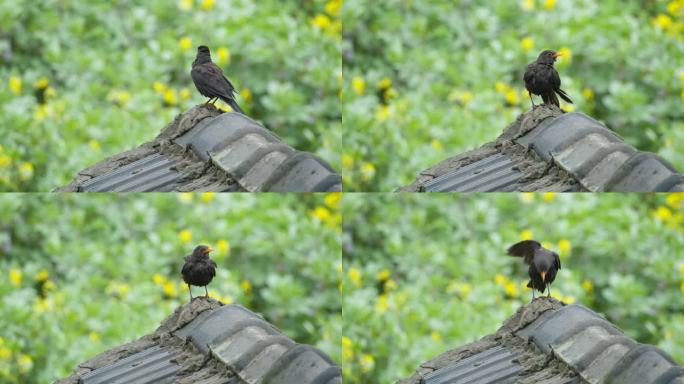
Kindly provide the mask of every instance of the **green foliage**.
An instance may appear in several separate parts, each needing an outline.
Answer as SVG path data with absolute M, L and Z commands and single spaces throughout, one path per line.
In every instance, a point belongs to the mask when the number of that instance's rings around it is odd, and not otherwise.
M 340 249 L 339 194 L 321 195 L 215 195 L 211 194 L 47 195 L 5 195 L 0 196 L 0 379 L 3 383 L 45 383 L 69 375 L 77 364 L 103 351 L 154 331 L 160 321 L 189 299 L 180 271 L 184 257 L 199 243 L 209 244 L 217 250 L 212 255 L 218 265 L 217 275 L 209 287 L 210 295 L 226 303 L 233 301 L 258 312 L 296 341 L 316 345 L 336 360 L 340 361 L 341 307 L 339 288 L 341 266 Z M 194 295 L 204 295 L 204 289 L 194 287 Z
M 517 116 L 531 107 L 521 78 L 525 68 L 544 49 L 561 50 L 565 55 L 556 63 L 565 89 L 574 101 L 575 105 L 560 105 L 565 109 L 579 111 L 600 120 L 638 149 L 658 153 L 679 169 L 684 168 L 683 136 L 684 57 L 681 53 L 684 40 L 684 3 L 678 0 L 653 2 L 613 0 L 553 1 L 549 0 L 433 1 L 389 0 L 378 2 L 347 0 L 344 6 L 344 37 L 343 50 L 345 81 L 343 108 L 344 128 L 343 167 L 347 190 L 370 191 L 389 191 L 411 182 L 419 172 L 446 158 L 491 141 Z
M 150 140 L 179 113 L 207 100 L 196 91 L 189 74 L 198 44 L 209 45 L 214 58 L 239 91 L 238 102 L 250 116 L 260 121 L 295 148 L 316 153 L 339 169 L 339 155 L 336 148 L 341 139 L 341 114 L 339 100 L 341 81 L 341 26 L 337 1 L 257 0 L 216 1 L 210 0 L 87 1 L 38 0 L 0 3 L 0 91 L 0 190 L 49 191 L 70 181 L 78 171 L 105 158 Z
M 552 295 L 567 303 L 577 302 L 605 315 L 629 336 L 641 342 L 655 344 L 667 351 L 681 364 L 684 360 L 684 304 L 681 299 L 684 289 L 684 193 L 665 195 L 615 194 L 566 194 L 372 195 L 346 194 L 343 201 L 344 233 L 343 239 L 344 253 L 343 305 L 344 319 L 342 354 L 345 383 L 389 383 L 411 375 L 420 364 L 448 350 L 473 341 L 493 332 L 519 307 L 531 300 L 531 292 L 525 288 L 528 270 L 521 260 L 506 256 L 505 249 L 521 239 L 533 237 L 560 254 L 562 267 L 552 287 Z

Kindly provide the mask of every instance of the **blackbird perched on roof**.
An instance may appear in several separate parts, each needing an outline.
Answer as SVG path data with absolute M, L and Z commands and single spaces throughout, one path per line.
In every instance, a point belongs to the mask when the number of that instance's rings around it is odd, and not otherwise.
M 512 256 L 523 257 L 525 263 L 529 265 L 528 271 L 530 278 L 527 287 L 533 289 L 533 299 L 535 289 L 543 293 L 548 286 L 548 296 L 550 296 L 550 285 L 555 279 L 557 270 L 561 268 L 561 263 L 558 254 L 545 248 L 538 242 L 534 240 L 525 240 L 515 244 L 508 248 L 507 253 Z
M 205 286 L 205 297 L 208 297 L 208 292 L 206 287 L 212 280 L 215 275 L 215 270 L 217 266 L 215 262 L 209 258 L 209 253 L 213 251 L 211 247 L 204 245 L 200 245 L 195 248 L 191 254 L 185 257 L 185 263 L 181 271 L 184 282 L 186 282 L 190 291 L 190 298 L 192 301 L 191 285 L 200 286 Z
M 538 56 L 537 60 L 529 64 L 523 78 L 531 101 L 533 106 L 532 94 L 541 95 L 544 104 L 551 104 L 559 106 L 559 101 L 556 95 L 557 94 L 565 101 L 572 104 L 572 101 L 566 93 L 560 88 L 561 82 L 559 75 L 553 66 L 556 59 L 560 54 L 551 50 L 545 50 Z
M 198 47 L 196 59 L 192 62 L 191 77 L 198 91 L 204 96 L 210 98 L 205 104 L 220 99 L 229 104 L 234 111 L 245 114 L 234 99 L 235 90 L 233 85 L 225 76 L 221 68 L 212 62 L 208 46 L 203 45 Z

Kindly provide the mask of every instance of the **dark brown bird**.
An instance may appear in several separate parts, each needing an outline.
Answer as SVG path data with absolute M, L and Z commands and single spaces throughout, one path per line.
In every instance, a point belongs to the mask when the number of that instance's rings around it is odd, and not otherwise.
M 209 253 L 213 251 L 211 247 L 204 245 L 200 245 L 195 248 L 191 254 L 186 256 L 182 271 L 183 280 L 187 283 L 190 293 L 190 300 L 192 300 L 191 286 L 205 286 L 205 297 L 208 297 L 208 292 L 206 287 L 212 280 L 215 275 L 215 270 L 217 266 L 215 262 L 209 258 Z
M 533 298 L 535 289 L 543 293 L 548 286 L 548 296 L 550 296 L 550 285 L 555 279 L 557 270 L 561 268 L 561 263 L 558 254 L 542 247 L 540 243 L 534 240 L 526 240 L 517 243 L 508 248 L 507 253 L 512 256 L 523 257 L 525 263 L 529 265 L 528 271 L 530 279 L 526 287 L 532 288 Z
M 212 105 L 218 98 L 229 104 L 234 111 L 245 114 L 234 99 L 235 90 L 233 85 L 225 76 L 221 68 L 212 62 L 208 46 L 199 46 L 196 58 L 192 63 L 191 76 L 194 83 L 198 91 L 204 96 L 210 98 L 205 104 L 212 102 Z
M 566 93 L 560 88 L 561 82 L 559 75 L 553 66 L 556 60 L 561 54 L 551 50 L 545 50 L 538 56 L 537 60 L 529 64 L 523 78 L 533 107 L 535 106 L 532 98 L 532 94 L 541 96 L 544 104 L 551 104 L 559 106 L 559 101 L 556 95 L 557 94 L 565 101 L 572 104 L 572 101 Z

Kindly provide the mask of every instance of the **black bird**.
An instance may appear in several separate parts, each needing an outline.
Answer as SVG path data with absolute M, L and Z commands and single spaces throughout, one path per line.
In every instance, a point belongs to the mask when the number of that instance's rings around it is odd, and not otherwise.
M 205 286 L 205 297 L 208 297 L 208 292 L 206 287 L 212 280 L 216 273 L 215 270 L 217 266 L 215 262 L 209 258 L 209 253 L 213 251 L 211 247 L 204 245 L 200 245 L 195 248 L 191 254 L 186 256 L 182 271 L 183 280 L 187 283 L 190 291 L 190 300 L 192 301 L 191 285 L 200 286 Z
M 198 91 L 204 96 L 210 98 L 205 104 L 210 102 L 215 103 L 216 99 L 220 99 L 229 104 L 234 111 L 245 114 L 234 99 L 235 90 L 233 85 L 225 76 L 221 68 L 212 62 L 208 46 L 199 46 L 196 58 L 192 63 L 191 76 Z
M 551 50 L 545 50 L 538 56 L 537 60 L 529 64 L 523 78 L 533 107 L 535 106 L 532 98 L 532 94 L 541 95 L 544 104 L 553 104 L 559 107 L 559 101 L 555 94 L 558 94 L 565 101 L 572 104 L 572 101 L 566 93 L 560 88 L 561 82 L 559 75 L 553 66 L 556 59 L 560 54 Z
M 539 290 L 543 294 L 548 286 L 548 296 L 550 296 L 550 285 L 555 279 L 557 270 L 561 268 L 561 263 L 558 254 L 542 247 L 540 243 L 534 240 L 525 240 L 515 244 L 508 248 L 507 254 L 512 256 L 523 257 L 525 263 L 529 265 L 528 271 L 530 278 L 527 287 L 533 289 L 532 293 L 534 299 L 534 289 Z

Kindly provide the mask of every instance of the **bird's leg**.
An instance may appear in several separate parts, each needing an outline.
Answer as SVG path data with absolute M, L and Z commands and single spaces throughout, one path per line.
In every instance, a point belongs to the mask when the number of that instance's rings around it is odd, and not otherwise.
M 216 105 L 214 104 L 218 101 L 218 97 L 216 97 L 215 99 L 214 97 L 214 101 L 210 104 L 214 105 Z
M 207 287 L 205 284 L 205 297 L 208 297 L 208 294 Z
M 533 101 L 533 99 L 531 95 L 531 92 L 528 91 L 528 95 L 532 103 L 533 108 L 534 110 L 535 105 Z
M 551 297 L 550 286 L 552 284 L 549 284 L 547 285 L 548 291 L 547 297 Z
M 192 301 L 192 296 L 191 287 L 189 283 L 188 285 L 190 297 L 190 301 Z
M 533 301 L 535 298 L 535 289 L 534 288 L 532 289 Z

